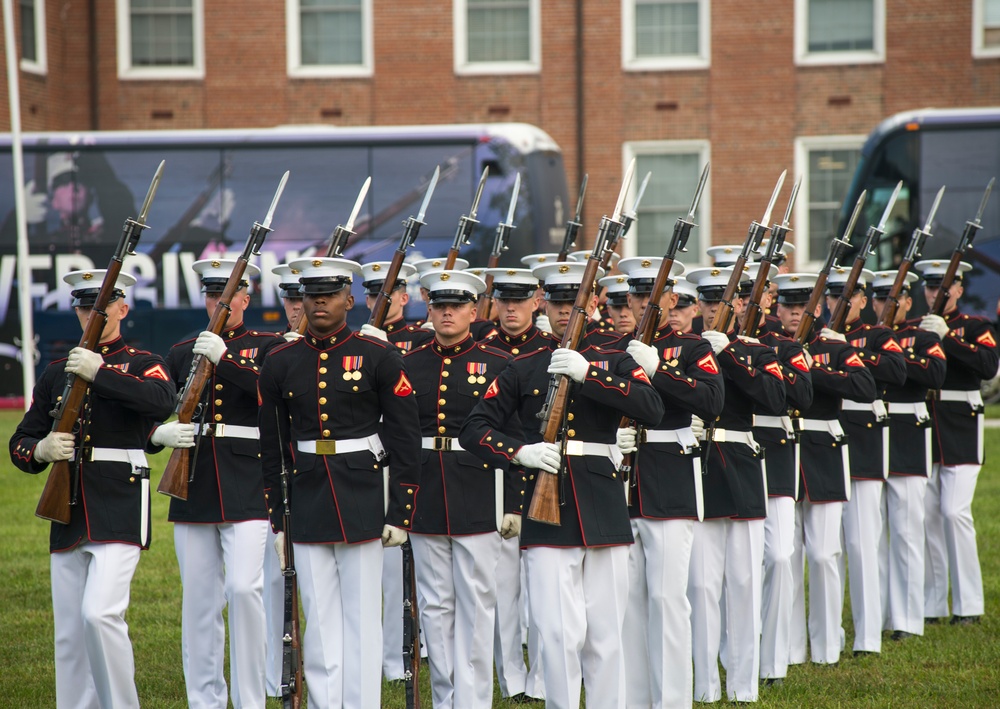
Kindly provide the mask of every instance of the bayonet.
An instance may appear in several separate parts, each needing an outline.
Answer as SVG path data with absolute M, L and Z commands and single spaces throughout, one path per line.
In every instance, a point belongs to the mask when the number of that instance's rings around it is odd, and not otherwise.
M 281 197 L 287 181 L 290 171 L 285 171 L 281 179 L 274 195 L 272 201 L 264 219 L 260 226 L 265 229 L 269 229 L 276 207 Z
M 630 211 L 624 214 L 622 218 L 623 225 L 622 234 L 622 239 L 627 234 L 632 224 L 637 219 L 637 211 L 645 191 L 651 178 L 652 172 L 648 172 L 638 190 L 636 198 Z
M 346 231 L 352 232 L 357 217 L 368 192 L 371 182 L 371 176 L 369 176 L 364 183 L 360 191 L 353 208 L 348 221 L 345 226 Z
M 164 168 L 165 160 L 161 160 L 149 186 L 148 190 L 138 217 L 137 222 L 141 225 L 146 226 L 146 219 L 160 182 Z
M 583 205 L 588 183 L 589 174 L 585 174 L 579 192 L 577 205 L 576 207 L 574 221 L 578 223 L 581 222 Z M 571 245 L 575 247 L 575 244 Z
M 975 225 L 980 225 L 982 216 L 984 212 L 985 208 L 995 182 L 995 177 L 993 177 L 988 184 L 983 196 L 974 221 Z
M 894 189 L 889 199 L 878 224 L 876 227 L 877 231 L 881 233 L 884 232 L 885 225 L 892 210 L 896 202 L 902 187 L 902 180 L 900 180 Z
M 861 213 L 867 197 L 867 190 L 863 190 L 858 199 L 843 235 L 841 241 L 849 245 L 850 239 Z
M 760 224 L 765 227 L 769 222 L 772 211 L 782 187 L 788 170 L 783 170 L 776 184 L 766 210 Z
M 436 165 L 435 170 L 429 183 L 422 203 L 419 210 L 416 220 L 420 222 L 423 222 L 431 197 L 436 187 L 440 173 L 440 167 Z
M 708 161 L 704 167 L 688 213 L 688 220 L 693 223 L 693 220 L 698 206 L 704 190 L 706 186 L 710 170 L 710 164 Z
M 483 170 L 477 189 L 474 200 L 471 207 L 469 217 L 471 219 L 475 219 L 477 215 L 479 205 L 484 188 L 486 180 L 488 176 L 489 169 L 488 164 Z
M 619 194 L 616 203 L 612 218 L 612 221 L 621 222 L 621 210 L 623 206 L 625 197 L 630 186 L 635 169 L 636 159 L 632 158 L 625 173 Z
M 520 186 L 521 179 L 519 173 L 517 173 L 506 219 L 504 223 L 508 227 L 512 226 L 514 213 L 517 202 Z
M 589 175 L 585 173 L 580 189 L 574 219 L 567 222 L 566 229 L 562 246 L 558 256 L 558 261 L 563 262 L 567 260 L 570 250 L 576 246 L 576 238 L 578 231 L 581 227 L 582 211 Z

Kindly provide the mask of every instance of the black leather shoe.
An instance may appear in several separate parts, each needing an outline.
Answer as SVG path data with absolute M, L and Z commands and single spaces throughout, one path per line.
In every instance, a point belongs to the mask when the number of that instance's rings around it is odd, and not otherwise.
M 778 687 L 783 686 L 784 682 L 784 678 L 766 678 L 763 683 L 765 688 Z
M 935 625 L 940 624 L 942 619 L 937 617 L 924 617 L 924 625 Z
M 950 625 L 972 625 L 980 623 L 981 616 L 956 616 L 951 617 Z
M 901 641 L 907 638 L 913 637 L 913 634 L 905 631 L 899 630 L 894 630 L 891 636 L 891 640 L 896 641 Z
M 864 656 L 873 655 L 877 655 L 880 653 L 873 651 L 855 650 L 852 655 L 856 658 Z

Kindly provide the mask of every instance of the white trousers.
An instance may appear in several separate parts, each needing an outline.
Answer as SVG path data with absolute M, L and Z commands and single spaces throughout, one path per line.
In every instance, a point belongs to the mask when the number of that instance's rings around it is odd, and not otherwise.
M 222 610 L 228 605 L 231 692 L 233 707 L 265 707 L 266 631 L 263 601 L 263 564 L 268 525 L 265 520 L 250 520 L 231 524 L 196 524 L 174 523 L 175 548 L 182 584 L 182 659 L 189 707 L 193 709 L 227 708 L 228 702 L 224 673 L 225 651 L 225 624 Z
M 852 497 L 844 506 L 842 523 L 847 561 L 852 615 L 855 634 L 853 649 L 857 651 L 881 652 L 882 614 L 882 595 L 879 574 L 878 546 L 883 533 L 882 513 L 884 481 L 880 480 L 851 479 Z
M 805 593 L 805 560 L 803 517 L 803 502 L 795 502 L 794 510 L 793 550 L 791 559 L 792 589 L 791 619 L 789 633 L 788 664 L 792 665 L 805 663 L 807 659 L 807 636 Z
M 140 707 L 134 679 L 134 659 L 125 616 L 129 603 L 130 586 L 140 555 L 140 547 L 125 544 L 84 542 L 69 550 L 50 554 L 50 569 L 54 621 L 56 696 L 58 709 L 98 709 Z
M 391 547 L 383 550 L 382 583 L 382 631 L 383 635 L 382 658 L 382 674 L 386 680 L 403 680 L 404 674 L 402 651 L 403 639 L 403 565 L 401 547 Z
M 519 538 L 514 538 L 501 541 L 500 553 L 496 570 L 496 607 L 493 650 L 497 679 L 503 697 L 508 697 L 525 692 L 527 675 L 522 644 L 520 609 L 521 603 L 521 586 Z
M 796 504 L 802 517 L 803 543 L 809 571 L 809 592 L 808 631 L 811 661 L 815 663 L 830 664 L 838 663 L 842 644 L 842 603 L 843 585 L 840 574 L 842 512 L 845 503 L 839 502 L 812 503 L 807 500 Z
M 604 709 L 622 709 L 625 705 L 625 672 L 622 648 L 622 630 L 628 595 L 628 547 L 623 545 L 597 548 L 574 547 L 570 548 L 530 547 L 522 552 L 525 559 L 531 607 L 530 618 L 537 626 L 540 638 L 546 709 L 579 709 L 582 682 L 586 684 L 587 705 Z
M 925 498 L 925 597 L 924 613 L 926 617 L 944 617 L 948 615 L 948 585 L 950 579 L 952 595 L 952 612 L 958 616 L 978 616 L 984 613 L 983 586 L 971 506 L 981 466 L 972 464 L 952 466 L 934 464 L 928 481 Z
M 493 532 L 463 536 L 411 535 L 416 571 L 418 603 L 421 627 L 427 644 L 434 709 L 476 709 L 493 705 L 493 668 L 492 657 L 496 595 L 496 571 L 502 538 Z
M 274 544 L 276 536 L 269 524 L 265 550 L 263 570 L 264 576 L 263 597 L 266 631 L 266 692 L 269 697 L 281 697 L 281 675 L 283 660 L 284 600 L 284 579 Z
M 663 709 L 692 706 L 693 681 L 691 639 L 691 606 L 687 596 L 688 578 L 694 531 L 693 520 L 652 520 L 639 518 L 631 521 L 635 543 L 629 548 L 629 593 L 623 628 L 623 644 L 626 672 L 626 707 Z
M 295 564 L 305 619 L 303 650 L 304 671 L 310 709 L 338 709 L 345 706 L 354 709 L 377 709 L 380 705 L 381 679 L 381 579 L 383 550 L 380 539 L 357 544 L 294 544 Z
M 764 545 L 764 520 L 719 520 L 695 522 L 688 587 L 692 611 L 694 674 L 694 699 L 700 702 L 714 702 L 722 698 L 718 664 L 722 626 L 720 605 L 724 592 L 726 609 L 726 641 L 727 695 L 731 701 L 757 701 L 761 622 L 761 594 Z
M 920 476 L 890 475 L 886 484 L 883 509 L 885 530 L 879 548 L 880 583 L 883 599 L 883 628 L 887 630 L 899 630 L 918 635 L 923 635 L 924 615 L 923 589 L 924 575 L 924 493 L 926 489 L 926 478 Z
M 537 624 L 530 618 L 530 604 L 529 591 L 526 574 L 527 562 L 522 551 L 520 559 L 521 585 L 522 643 L 527 645 L 528 667 L 525 690 L 526 695 L 540 700 L 544 700 L 544 675 L 542 669 L 540 642 Z
M 768 502 L 768 514 L 764 526 L 764 546 L 761 623 L 760 678 L 783 678 L 787 675 L 792 619 L 794 584 L 793 565 L 795 525 L 795 500 L 790 497 L 771 497 Z

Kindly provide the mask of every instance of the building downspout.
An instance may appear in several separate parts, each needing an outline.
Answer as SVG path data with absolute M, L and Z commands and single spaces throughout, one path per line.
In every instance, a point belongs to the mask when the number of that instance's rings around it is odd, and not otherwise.
M 89 36 L 89 72 L 90 130 L 100 130 L 99 120 L 98 61 L 97 34 L 96 0 L 88 0 L 88 21 L 90 29 Z
M 583 0 L 576 0 L 575 74 L 576 92 L 576 136 L 577 174 L 576 187 L 579 188 L 583 181 L 586 172 L 584 164 L 584 130 L 585 126 L 584 117 L 584 45 Z

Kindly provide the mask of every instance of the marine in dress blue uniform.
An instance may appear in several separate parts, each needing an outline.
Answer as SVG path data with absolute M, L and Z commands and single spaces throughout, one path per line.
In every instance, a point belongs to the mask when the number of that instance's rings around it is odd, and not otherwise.
M 849 308 L 845 321 L 844 334 L 876 381 L 878 398 L 871 402 L 859 402 L 849 398 L 843 400 L 840 421 L 850 443 L 851 494 L 844 508 L 842 523 L 847 565 L 849 570 L 850 594 L 855 637 L 854 652 L 880 652 L 882 625 L 882 594 L 879 581 L 878 548 L 872 541 L 883 535 L 882 514 L 884 481 L 888 474 L 889 452 L 888 414 L 882 396 L 887 385 L 902 385 L 906 378 L 905 361 L 901 347 L 889 327 L 863 323 L 860 316 L 867 303 L 866 287 L 875 277 L 871 271 L 863 269 L 857 281 L 855 292 L 847 295 Z M 832 312 L 851 270 L 839 267 L 831 270 L 827 284 L 827 305 Z
M 824 328 L 819 335 L 806 342 L 812 361 L 811 372 L 814 394 L 812 405 L 797 420 L 801 452 L 800 502 L 796 506 L 796 555 L 803 547 L 808 562 L 810 583 L 808 630 L 811 661 L 821 664 L 838 663 L 842 644 L 842 617 L 843 579 L 841 575 L 841 534 L 843 506 L 850 496 L 850 472 L 848 443 L 839 419 L 843 399 L 850 399 L 860 403 L 870 403 L 878 397 L 875 379 L 855 348 L 847 343 L 843 335 Z M 798 644 L 796 627 L 801 616 L 799 602 L 801 594 L 796 579 L 796 606 L 793 610 L 793 624 L 790 662 L 805 661 L 804 651 Z M 802 310 L 796 309 L 798 317 L 792 317 L 786 326 L 797 328 Z M 793 273 L 782 277 L 813 278 L 815 274 Z
M 907 378 L 902 385 L 886 385 L 884 398 L 889 415 L 889 469 L 882 511 L 884 532 L 879 543 L 879 566 L 884 628 L 893 631 L 892 639 L 898 641 L 910 636 L 923 634 L 924 531 L 924 494 L 931 467 L 932 427 L 926 399 L 929 390 L 940 388 L 946 375 L 947 360 L 938 334 L 917 327 L 918 321 L 906 321 L 912 304 L 911 288 L 920 277 L 909 271 L 897 299 L 898 304 L 892 327 L 905 357 Z M 873 310 L 881 318 L 897 275 L 896 271 L 876 272 L 873 284 Z
M 727 334 L 708 330 L 701 335 L 713 346 L 725 384 L 725 404 L 720 414 L 706 431 L 706 493 L 705 520 L 695 525 L 688 593 L 691 602 L 695 677 L 694 694 L 696 701 L 719 701 L 722 690 L 718 670 L 722 618 L 721 603 L 725 604 L 725 630 L 727 662 L 727 695 L 731 701 L 756 701 L 758 696 L 762 571 L 764 543 L 764 519 L 767 514 L 767 492 L 761 450 L 752 433 L 754 412 L 779 416 L 785 408 L 784 376 L 774 351 L 753 338 L 738 337 L 732 329 Z M 712 323 L 733 269 L 713 267 L 692 271 L 686 276 L 698 289 L 702 315 L 707 323 Z M 737 326 L 744 302 L 737 296 L 733 302 L 735 313 L 728 327 Z
M 534 625 L 522 622 L 522 609 L 527 609 L 527 590 L 522 578 L 519 538 L 503 539 L 496 575 L 497 583 L 496 625 L 494 640 L 494 658 L 498 683 L 503 697 L 542 699 L 544 694 L 541 666 L 538 657 L 538 634 Z M 540 330 L 532 320 L 541 301 L 539 282 L 530 269 L 496 268 L 486 270 L 485 275 L 493 275 L 493 294 L 498 326 L 496 334 L 484 342 L 514 357 L 541 348 L 553 348 L 557 345 L 550 333 Z M 515 476 L 507 476 L 517 487 L 505 493 L 518 501 L 516 512 L 522 513 L 523 499 L 520 494 L 527 474 L 518 468 Z M 526 626 L 529 666 L 525 665 L 522 643 L 525 633 Z
M 266 693 L 267 628 L 263 597 L 265 552 L 268 532 L 267 507 L 261 470 L 256 404 L 259 367 L 268 351 L 285 342 L 279 335 L 248 330 L 243 323 L 243 314 L 250 302 L 249 280 L 260 274 L 258 267 L 248 264 L 239 288 L 231 302 L 228 318 L 220 336 L 208 331 L 173 346 L 166 357 L 167 369 L 180 390 L 187 381 L 195 355 L 208 358 L 215 365 L 204 390 L 200 414 L 192 425 L 169 422 L 153 432 L 151 450 L 158 450 L 160 446 L 183 447 L 196 441 L 191 460 L 193 469 L 187 500 L 171 499 L 168 520 L 174 523 L 174 540 L 183 588 L 182 613 L 182 654 L 189 705 L 225 708 L 229 698 L 224 674 L 226 629 L 223 611 L 228 607 L 232 702 L 235 707 L 263 707 Z M 234 259 L 204 259 L 191 265 L 200 276 L 208 315 L 215 312 L 228 279 L 237 263 Z M 195 439 L 180 441 L 176 434 L 185 427 Z
M 281 532 L 291 534 L 305 619 L 304 668 L 311 706 L 379 706 L 381 682 L 381 590 L 382 546 L 401 545 L 417 511 L 420 444 L 415 397 L 397 348 L 375 338 L 354 333 L 346 324 L 346 313 L 354 303 L 349 291 L 352 277 L 360 273 L 360 265 L 343 259 L 312 258 L 289 262 L 301 275 L 308 328 L 302 338 L 271 351 L 261 369 L 259 422 L 265 485 L 272 492 L 269 499 L 272 526 L 282 531 L 283 504 L 277 494 L 283 454 L 291 472 L 291 529 Z M 383 428 L 394 433 L 383 442 L 378 435 Z M 384 464 L 389 463 L 389 477 L 383 477 Z
M 982 380 L 995 376 L 1000 358 L 995 327 L 986 318 L 964 314 L 957 307 L 964 290 L 962 275 L 973 268 L 963 261 L 949 293 L 943 316 L 927 315 L 921 321 L 918 327 L 938 332 L 948 361 L 945 380 L 930 400 L 934 423 L 933 464 L 925 499 L 925 618 L 939 618 L 948 616 L 948 581 L 951 586 L 953 623 L 976 623 L 984 611 L 982 579 L 971 506 L 977 480 L 983 461 L 983 407 L 980 390 Z M 948 262 L 928 260 L 915 263 L 914 268 L 924 277 L 924 294 L 929 307 L 938 294 Z
M 9 441 L 10 458 L 16 467 L 30 474 L 42 473 L 53 461 L 70 460 L 73 493 L 69 524 L 51 523 L 50 556 L 55 643 L 56 698 L 58 706 L 139 707 L 134 678 L 134 659 L 125 616 L 128 607 L 130 584 L 141 553 L 150 543 L 149 494 L 149 469 L 143 451 L 155 423 L 170 415 L 174 402 L 174 388 L 161 357 L 129 346 L 120 338 L 120 324 L 129 312 L 124 290 L 137 282 L 132 275 L 122 272 L 118 276 L 96 352 L 74 347 L 67 358 L 50 363 L 36 383 L 29 408 Z M 50 411 L 58 405 L 70 372 L 90 382 L 76 433 L 53 433 Z M 82 327 L 90 315 L 106 272 L 102 270 L 68 272 L 62 279 L 72 287 L 73 304 Z
M 560 526 L 524 519 L 520 537 L 526 561 L 531 617 L 540 630 L 546 706 L 578 707 L 582 680 L 586 685 L 588 703 L 603 707 L 623 707 L 625 702 L 624 666 L 621 642 L 622 624 L 626 608 L 628 547 L 633 541 L 624 491 L 617 467 L 620 456 L 615 440 L 618 417 L 628 415 L 643 425 L 657 425 L 663 414 L 663 404 L 640 366 L 626 353 L 583 345 L 581 351 L 540 349 L 516 358 L 493 383 L 461 428 L 460 443 L 493 467 L 519 465 L 529 469 L 525 499 L 530 501 L 538 468 L 554 471 L 565 465 Z M 537 415 L 544 404 L 551 374 L 564 374 L 573 380 L 566 416 L 565 447 L 543 442 Z M 575 283 L 578 289 L 586 264 L 564 263 L 552 266 L 544 281 L 547 297 L 559 297 Z M 561 337 L 566 323 L 554 318 L 554 335 Z M 521 421 L 521 431 L 508 432 L 512 420 Z
M 492 703 L 492 657 L 496 596 L 496 569 L 501 547 L 501 531 L 506 537 L 516 538 L 520 524 L 518 495 L 504 495 L 504 469 L 495 470 L 471 453 L 464 450 L 456 438 L 461 424 L 511 358 L 505 353 L 474 341 L 469 329 L 476 312 L 476 299 L 487 287 L 480 278 L 463 271 L 430 271 L 420 279 L 429 292 L 429 316 L 435 328 L 433 341 L 411 351 L 403 358 L 418 400 L 421 440 L 420 507 L 414 518 L 411 537 L 414 553 L 421 624 L 427 642 L 434 704 L 438 707 L 489 707 Z
M 674 261 L 667 289 L 659 300 L 661 311 L 650 346 L 626 336 L 619 343 L 644 369 L 663 402 L 665 413 L 659 424 L 641 429 L 637 452 L 635 428 L 620 430 L 618 442 L 624 453 L 633 450 L 629 508 L 634 542 L 629 553 L 629 597 L 622 636 L 626 656 L 627 706 L 691 707 L 693 694 L 691 607 L 687 594 L 694 525 L 703 513 L 701 451 L 691 427 L 692 415 L 713 421 L 721 412 L 724 400 L 723 379 L 711 345 L 699 336 L 678 333 L 667 323 L 678 297 L 671 288 L 684 271 L 683 263 Z M 640 321 L 650 300 L 652 287 L 663 258 L 625 258 L 618 264 L 629 287 L 628 300 L 635 319 Z
M 793 611 L 796 599 L 795 588 L 802 584 L 803 564 L 800 546 L 796 557 L 795 532 L 795 504 L 799 491 L 800 452 L 793 421 L 800 411 L 809 407 L 813 398 L 810 356 L 795 339 L 769 328 L 766 320 L 760 324 L 759 341 L 775 350 L 785 378 L 786 412 L 783 416 L 754 415 L 754 435 L 765 451 L 768 496 L 768 513 L 765 521 L 760 676 L 766 686 L 778 684 L 786 677 L 790 657 Z M 796 307 L 799 313 L 809 298 L 816 280 L 814 276 L 804 280 L 800 277 L 787 278 L 778 273 L 772 279 L 777 285 L 777 304 L 774 309 L 780 325 Z M 804 652 L 804 613 L 800 625 Z

